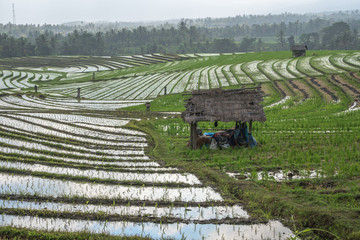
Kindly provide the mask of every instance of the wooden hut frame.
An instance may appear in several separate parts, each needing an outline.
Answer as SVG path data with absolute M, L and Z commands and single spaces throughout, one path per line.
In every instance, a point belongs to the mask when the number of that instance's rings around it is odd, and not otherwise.
M 234 121 L 249 122 L 249 134 L 252 130 L 252 121 L 258 121 L 262 122 L 266 121 L 266 117 L 261 104 L 259 103 L 263 100 L 260 87 L 256 87 L 254 88 L 245 88 L 230 90 L 215 89 L 209 90 L 194 90 L 191 97 L 185 105 L 186 109 L 182 114 L 182 119 L 186 122 L 190 124 L 191 128 L 190 145 L 192 149 L 196 149 L 196 134 L 197 122 L 206 121 L 216 122 L 214 121 L 230 122 Z
M 293 57 L 297 57 L 306 56 L 306 50 L 308 49 L 306 45 L 294 45 L 290 47 L 292 48 L 291 49 Z

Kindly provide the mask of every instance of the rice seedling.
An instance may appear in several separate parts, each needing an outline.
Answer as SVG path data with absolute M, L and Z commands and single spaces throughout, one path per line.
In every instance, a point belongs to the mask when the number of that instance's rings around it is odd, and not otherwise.
M 359 158 L 358 134 L 359 120 L 355 95 L 359 85 L 356 73 L 321 77 L 327 74 L 340 74 L 348 71 L 359 72 L 358 53 L 335 53 L 320 53 L 316 56 L 293 59 L 284 54 L 278 57 L 272 54 L 191 55 L 192 59 L 174 62 L 171 56 L 157 55 L 93 58 L 71 66 L 49 66 L 45 72 L 38 69 L 0 70 L 0 88 L 8 93 L 1 96 L 0 155 L 3 159 L 0 163 L 0 206 L 2 213 L 1 225 L 24 227 L 42 230 L 78 231 L 77 227 L 90 232 L 107 232 L 113 235 L 130 236 L 136 234 L 143 236 L 151 232 L 151 237 L 186 238 L 262 238 L 281 239 L 294 236 L 289 229 L 285 228 L 278 221 L 261 224 L 253 222 L 252 217 L 260 212 L 270 212 L 285 218 L 284 213 L 278 213 L 272 202 L 282 203 L 281 196 L 301 196 L 300 200 L 307 202 L 306 196 L 313 198 L 315 203 L 323 202 L 335 209 L 342 207 L 350 211 L 359 208 L 355 198 L 358 189 L 351 179 L 358 177 L 359 165 L 353 160 Z M 264 105 L 268 120 L 265 124 L 254 123 L 253 130 L 260 147 L 253 149 L 231 149 L 212 151 L 205 148 L 193 152 L 185 148 L 190 129 L 177 115 L 163 114 L 155 111 L 182 112 L 185 97 L 178 95 L 165 96 L 151 102 L 151 112 L 143 114 L 144 103 L 163 94 L 163 88 L 167 86 L 167 94 L 188 92 L 194 89 L 205 89 L 217 87 L 234 88 L 244 84 L 260 85 L 266 96 Z M 221 123 L 216 130 L 212 123 L 199 123 L 199 127 L 211 131 L 233 127 L 234 123 Z M 136 105 L 139 112 L 130 113 L 120 108 Z M 245 212 L 238 203 L 240 197 L 251 213 Z M 38 85 L 42 96 L 33 93 L 33 84 Z M 77 87 L 81 87 L 82 99 L 76 99 Z M 334 95 L 339 101 L 323 101 Z M 92 82 L 92 71 L 96 71 L 96 81 Z M 134 123 L 133 118 L 149 120 Z M 225 172 L 231 172 L 236 179 L 227 176 Z M 306 75 L 320 78 L 305 79 Z M 295 205 L 291 205 L 295 211 L 300 211 Z M 110 219 L 126 219 L 118 222 Z M 277 193 L 276 198 L 268 192 Z M 245 182 L 245 178 L 256 180 Z M 137 129 L 128 129 L 126 125 Z

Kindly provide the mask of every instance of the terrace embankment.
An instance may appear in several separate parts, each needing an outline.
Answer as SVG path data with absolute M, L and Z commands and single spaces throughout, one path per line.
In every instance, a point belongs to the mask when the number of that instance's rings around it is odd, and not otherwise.
M 322 94 L 327 102 L 331 102 L 333 101 L 337 102 L 339 99 L 335 92 L 330 89 L 325 82 L 319 79 L 311 78 L 307 81 L 310 81 Z
M 294 92 L 292 89 L 290 89 L 285 81 L 274 81 L 274 83 L 276 87 L 277 88 L 278 88 L 281 93 L 283 97 L 290 96 L 294 96 L 295 93 Z
M 296 92 L 300 92 L 300 94 L 302 94 L 304 100 L 308 99 L 314 96 L 313 95 L 311 88 L 301 80 L 290 80 L 288 81 L 291 86 L 294 90 Z
M 342 77 L 339 75 L 332 75 L 331 78 L 332 81 L 339 86 L 349 95 L 353 98 L 355 103 L 360 104 L 360 89 L 352 84 L 351 84 Z
M 360 80 L 360 75 L 357 73 L 350 73 L 350 74 L 352 77 L 357 79 Z
M 29 70 L 11 69 L 0 69 L 1 106 L 0 123 L 0 207 L 3 214 L 0 223 L 4 226 L 13 226 L 6 236 L 22 237 L 16 227 L 24 227 L 39 230 L 31 233 L 40 236 L 50 230 L 74 232 L 85 230 L 94 234 L 102 231 L 115 235 L 127 236 L 140 235 L 154 238 L 237 239 L 282 239 L 296 236 L 278 221 L 271 221 L 267 219 L 279 219 L 294 230 L 306 230 L 299 236 L 305 239 L 335 239 L 334 234 L 346 239 L 359 239 L 358 203 L 359 195 L 359 111 L 345 112 L 359 88 L 358 81 L 347 75 L 342 59 L 348 55 L 353 64 L 359 60 L 350 53 L 335 54 L 339 67 L 333 67 L 329 57 L 321 58 L 313 57 L 290 59 L 288 53 L 284 53 L 278 63 L 274 60 L 279 53 L 255 53 L 195 57 L 191 60 L 159 63 L 170 59 L 148 56 L 134 56 L 98 59 L 70 57 L 67 65 L 64 58 L 49 57 L 49 61 L 64 60 L 46 69 L 29 69 L 33 58 L 8 60 L 7 67 L 24 65 Z M 266 123 L 253 123 L 253 133 L 259 145 L 255 148 L 224 149 L 220 151 L 205 149 L 191 151 L 185 147 L 189 136 L 189 127 L 177 114 L 159 113 L 154 111 L 182 112 L 187 95 L 169 95 L 152 100 L 150 111 L 146 111 L 145 102 L 163 94 L 164 86 L 168 87 L 167 94 L 220 85 L 227 88 L 236 88 L 241 84 L 261 85 L 266 95 L 264 106 L 270 106 L 286 96 L 295 96 L 280 107 L 266 108 L 267 119 Z M 269 173 L 276 170 L 286 172 L 322 172 L 313 178 L 275 180 Z M 212 123 L 200 122 L 199 127 L 216 131 L 234 127 L 234 123 L 219 123 L 218 128 Z M 226 172 L 250 175 L 250 180 L 230 178 Z M 337 73 L 335 80 L 321 81 L 322 75 Z M 335 104 L 329 100 L 332 92 L 341 100 Z M 81 98 L 75 99 L 78 87 L 81 87 Z M 45 56 L 38 65 L 47 65 Z M 34 84 L 39 85 L 38 93 L 34 93 Z M 322 230 L 310 232 L 307 228 Z M 329 53 L 318 52 L 320 57 Z M 91 73 L 96 71 L 94 82 Z M 303 78 L 312 76 L 313 81 Z M 93 237 L 85 234 L 85 239 Z M 236 80 L 232 75 L 236 71 Z

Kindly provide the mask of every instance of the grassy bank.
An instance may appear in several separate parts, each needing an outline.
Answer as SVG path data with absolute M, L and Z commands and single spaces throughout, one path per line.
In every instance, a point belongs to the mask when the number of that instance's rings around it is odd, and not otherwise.
M 151 239 L 149 238 L 133 236 L 135 237 L 116 237 L 104 234 L 91 234 L 86 232 L 80 233 L 67 233 L 36 231 L 15 228 L 9 227 L 0 227 L 0 233 L 1 239 L 18 239 L 41 240 L 70 240 L 74 239 L 83 240 L 98 240 L 102 239 L 113 240 L 140 240 Z

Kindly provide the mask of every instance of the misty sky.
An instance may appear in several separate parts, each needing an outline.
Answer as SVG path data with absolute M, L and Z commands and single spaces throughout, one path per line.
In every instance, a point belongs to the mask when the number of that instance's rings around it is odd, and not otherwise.
M 40 24 L 47 23 L 52 24 L 76 21 L 132 21 L 143 21 L 164 20 L 186 18 L 225 17 L 246 14 L 276 14 L 286 12 L 297 13 L 330 11 L 349 10 L 360 9 L 360 0 L 0 0 L 0 23 L 5 23 L 12 22 L 12 3 L 15 3 L 16 21 L 17 24 L 30 23 Z

